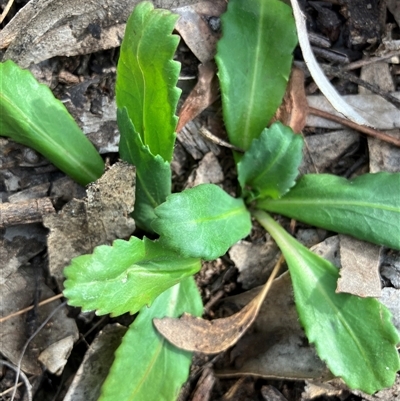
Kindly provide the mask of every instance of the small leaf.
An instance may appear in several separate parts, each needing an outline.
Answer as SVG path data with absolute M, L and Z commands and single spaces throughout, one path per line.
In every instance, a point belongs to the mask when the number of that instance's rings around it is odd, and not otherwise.
M 230 0 L 227 11 L 221 18 L 222 22 L 223 38 L 218 42 L 216 60 L 219 70 L 219 75 L 221 87 L 224 120 L 231 143 L 247 151 L 253 139 L 258 137 L 271 119 L 282 100 L 290 73 L 292 61 L 292 52 L 297 43 L 295 24 L 290 7 L 278 0 Z
M 176 194 L 170 195 L 165 203 L 156 208 L 155 212 L 157 217 L 152 224 L 153 229 L 161 236 L 160 240 L 167 246 L 179 252 L 185 257 L 198 257 L 207 260 L 212 260 L 222 255 L 237 241 L 249 234 L 251 227 L 251 219 L 242 199 L 236 199 L 232 197 L 216 185 L 208 184 L 203 184 Z
M 61 170 L 83 186 L 96 180 L 103 174 L 104 164 L 97 151 L 78 126 L 63 104 L 56 99 L 48 87 L 38 83 L 30 71 L 22 69 L 10 60 L 0 64 L 0 135 L 9 137 L 17 142 L 35 149 Z
M 153 326 L 152 319 L 166 316 L 177 317 L 186 311 L 198 317 L 202 312 L 202 304 L 200 295 L 191 276 L 163 293 L 155 300 L 150 308 L 144 307 L 124 337 L 122 343 L 116 352 L 114 363 L 102 388 L 102 394 L 99 401 L 132 400 L 151 400 L 174 401 L 178 398 L 180 388 L 188 377 L 191 360 L 191 353 L 179 350 L 170 344 L 159 334 Z
M 173 251 L 163 248 L 159 242 L 153 242 L 146 238 L 142 241 L 135 237 L 131 237 L 130 241 L 118 240 L 114 241 L 112 246 L 100 246 L 96 248 L 93 254 L 80 256 L 72 260 L 71 264 L 63 271 L 66 277 L 64 294 L 68 299 L 68 303 L 73 306 L 80 306 L 85 311 L 96 310 L 98 315 L 110 313 L 115 316 L 128 312 L 135 313 L 142 307 L 151 303 L 158 295 L 184 278 L 193 274 L 200 270 L 201 266 L 198 259 L 181 258 Z
M 256 206 L 267 211 L 279 213 L 303 222 L 337 232 L 351 235 L 357 238 L 400 250 L 400 173 L 383 173 L 367 174 L 358 177 L 353 180 L 347 180 L 341 177 L 325 174 L 316 175 L 312 174 L 303 176 L 287 195 L 278 200 L 266 199 L 259 201 Z
M 239 181 L 245 196 L 249 196 L 251 201 L 257 198 L 270 197 L 274 199 L 279 198 L 287 192 L 295 183 L 295 179 L 298 174 L 298 168 L 302 159 L 302 152 L 303 140 L 301 135 L 295 135 L 291 129 L 278 122 L 272 125 L 269 129 L 264 129 L 258 139 L 254 139 L 250 147 L 245 153 L 238 165 L 238 169 Z
M 350 388 L 356 388 L 371 394 L 378 390 L 393 385 L 396 377 L 396 373 L 400 368 L 400 361 L 396 346 L 400 339 L 399 333 L 391 321 L 391 315 L 386 307 L 373 298 L 361 298 L 347 294 L 335 294 L 336 283 L 339 276 L 339 271 L 333 264 L 311 252 L 292 237 L 277 223 L 268 215 L 261 211 L 257 211 L 253 214 L 275 240 L 283 252 L 288 265 L 293 285 L 296 305 L 302 325 L 310 342 L 314 344 L 321 359 L 325 361 L 333 374 L 342 378 Z
M 121 51 L 117 69 L 116 96 L 117 106 L 121 108 L 126 107 L 136 132 L 140 134 L 143 144 L 148 146 L 152 155 L 159 155 L 166 161 L 170 162 L 172 158 L 177 120 L 175 112 L 181 91 L 176 86 L 180 69 L 180 64 L 172 59 L 180 38 L 171 34 L 178 17 L 167 10 L 157 9 L 149 2 L 142 2 L 137 5 L 128 20 L 124 39 L 121 46 Z
M 136 166 L 136 198 L 133 216 L 137 225 L 148 232 L 152 231 L 150 224 L 156 217 L 154 211 L 155 207 L 164 202 L 166 198 L 171 192 L 171 169 L 169 163 L 165 161 L 161 156 L 152 154 L 147 146 L 143 145 L 140 135 L 136 132 L 127 112 L 126 108 L 117 110 L 117 119 L 121 135 L 119 148 L 120 148 L 120 158 Z

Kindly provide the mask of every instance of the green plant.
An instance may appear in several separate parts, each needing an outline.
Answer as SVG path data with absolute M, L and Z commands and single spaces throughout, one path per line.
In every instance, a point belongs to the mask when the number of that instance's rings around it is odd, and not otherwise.
M 223 36 L 218 45 L 217 61 L 222 95 L 224 119 L 231 143 L 245 150 L 245 155 L 235 154 L 242 197 L 235 199 L 215 185 L 206 184 L 171 195 L 170 163 L 174 144 L 176 120 L 174 113 L 179 95 L 176 84 L 180 67 L 172 59 L 179 38 L 171 34 L 177 17 L 166 11 L 153 9 L 150 3 L 139 3 L 128 21 L 117 72 L 118 125 L 121 133 L 120 156 L 137 167 L 137 190 L 134 217 L 141 229 L 161 235 L 158 241 L 133 238 L 128 241 L 118 240 L 111 246 L 98 246 L 93 254 L 76 257 L 66 269 L 65 295 L 71 305 L 81 306 L 85 310 L 96 310 L 98 314 L 110 313 L 115 316 L 127 312 L 139 314 L 125 335 L 102 391 L 101 401 L 137 399 L 174 399 L 188 374 L 191 354 L 174 348 L 153 328 L 152 318 L 168 316 L 177 317 L 186 312 L 199 316 L 202 311 L 201 299 L 192 277 L 200 268 L 200 259 L 211 260 L 224 254 L 231 245 L 250 233 L 252 216 L 270 233 L 281 249 L 290 270 L 298 313 L 308 338 L 334 375 L 342 377 L 349 386 L 370 393 L 391 385 L 400 366 L 396 345 L 400 339 L 386 308 L 376 300 L 334 293 L 339 271 L 330 263 L 306 249 L 285 231 L 267 212 L 276 212 L 305 222 L 400 250 L 399 219 L 400 215 L 399 174 L 367 174 L 350 181 L 330 175 L 305 175 L 296 181 L 302 154 L 303 138 L 278 122 L 265 129 L 282 100 L 291 67 L 293 49 L 296 44 L 295 28 L 289 7 L 277 0 L 231 0 L 222 20 Z M 2 68 L 18 69 L 8 62 Z M 50 159 L 62 159 L 58 152 Z M 63 169 L 69 174 L 73 166 Z M 10 129 L 8 136 L 17 135 Z

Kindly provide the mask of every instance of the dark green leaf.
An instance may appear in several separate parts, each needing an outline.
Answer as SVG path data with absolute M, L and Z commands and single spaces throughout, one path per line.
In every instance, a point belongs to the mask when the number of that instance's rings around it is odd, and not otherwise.
M 217 47 L 216 61 L 219 69 L 222 97 L 224 120 L 231 143 L 245 150 L 248 149 L 253 139 L 257 138 L 271 119 L 282 100 L 290 73 L 292 61 L 292 52 L 297 43 L 296 31 L 291 9 L 285 4 L 278 0 L 230 0 L 227 11 L 222 17 L 223 36 Z
M 337 232 L 351 235 L 357 238 L 400 250 L 400 173 L 383 173 L 374 174 L 366 174 L 350 180 L 327 174 L 316 175 L 312 174 L 303 176 L 287 195 L 278 200 L 266 199 L 258 202 L 258 207 L 265 210 L 282 214 L 303 222 Z
M 275 122 L 269 129 L 265 128 L 258 139 L 254 139 L 250 147 L 245 153 L 238 165 L 238 170 L 239 180 L 245 196 L 252 200 L 257 198 L 270 197 L 274 199 L 280 198 L 283 195 L 295 184 L 295 179 L 298 174 L 298 168 L 302 159 L 302 150 L 303 140 L 301 135 L 295 135 L 291 129 L 283 125 L 279 122 Z
M 177 349 L 166 341 L 155 329 L 152 322 L 152 318 L 161 318 L 166 316 L 177 317 L 186 312 L 199 317 L 202 313 L 202 305 L 200 296 L 193 279 L 190 277 L 163 293 L 155 300 L 150 308 L 144 307 L 124 337 L 122 343 L 116 353 L 116 358 L 102 389 L 102 394 L 99 401 L 132 400 L 147 400 L 176 401 L 180 388 L 188 377 L 191 360 L 191 353 Z
M 153 242 L 144 237 L 143 242 L 135 237 L 131 237 L 130 241 L 118 240 L 114 241 L 113 246 L 100 246 L 96 247 L 93 254 L 76 257 L 64 271 L 66 277 L 64 294 L 67 298 L 70 305 L 82 307 L 84 311 L 96 310 L 98 315 L 110 313 L 115 316 L 128 312 L 135 313 L 145 305 L 149 305 L 159 294 L 179 282 L 184 278 L 193 274 L 200 270 L 201 266 L 199 259 L 187 258 L 181 258 L 174 252 L 161 246 L 159 242 Z
M 143 144 L 140 135 L 136 133 L 127 113 L 126 108 L 122 110 L 118 109 L 117 114 L 117 119 L 121 134 L 120 143 L 120 158 L 136 166 L 136 193 L 135 208 L 133 214 L 136 224 L 143 229 L 147 231 L 151 231 L 150 223 L 155 217 L 154 208 L 163 203 L 171 191 L 171 171 L 169 163 L 163 160 L 161 156 L 157 155 L 152 155 L 148 147 Z
M 80 129 L 63 104 L 55 98 L 50 89 L 43 84 L 39 84 L 29 70 L 23 70 L 10 60 L 0 64 L 0 135 L 9 137 L 13 140 L 36 150 L 44 156 L 61 170 L 83 186 L 96 180 L 102 175 L 104 168 L 104 163 L 96 150 Z
M 166 10 L 156 9 L 149 1 L 138 4 L 128 20 L 124 39 L 121 46 L 121 51 L 117 69 L 116 100 L 119 108 L 126 107 L 136 132 L 140 134 L 143 143 L 148 146 L 152 155 L 159 155 L 165 160 L 170 162 L 172 157 L 177 119 L 175 112 L 181 91 L 176 86 L 181 65 L 172 59 L 180 38 L 171 34 L 178 16 Z
M 176 194 L 170 195 L 165 203 L 156 208 L 155 212 L 157 217 L 152 224 L 154 230 L 161 235 L 161 241 L 167 246 L 178 251 L 184 256 L 201 258 L 211 260 L 223 255 L 234 243 L 249 234 L 251 227 L 251 219 L 242 199 L 235 199 L 220 188 L 211 184 L 203 184 Z
M 268 215 L 262 211 L 257 211 L 253 214 L 257 219 L 268 231 L 278 244 L 288 264 L 293 284 L 296 305 L 300 319 L 309 341 L 314 344 L 321 359 L 325 361 L 334 375 L 342 377 L 350 388 L 356 388 L 371 394 L 380 389 L 392 386 L 396 377 L 396 373 L 400 368 L 400 361 L 396 346 L 400 339 L 399 333 L 391 321 L 391 315 L 386 307 L 373 298 L 360 298 L 349 294 L 335 293 L 336 283 L 340 273 L 337 268 L 329 262 L 313 253 L 299 243 Z

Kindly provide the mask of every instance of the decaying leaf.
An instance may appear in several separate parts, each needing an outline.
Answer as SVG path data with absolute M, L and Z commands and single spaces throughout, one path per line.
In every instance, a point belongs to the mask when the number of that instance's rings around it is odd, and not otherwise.
M 328 371 L 324 364 L 317 356 L 314 348 L 308 345 L 304 332 L 300 325 L 295 305 L 293 299 L 293 290 L 289 273 L 287 271 L 274 281 L 268 296 L 264 301 L 254 324 L 230 351 L 226 359 L 230 361 L 229 365 L 226 364 L 216 372 L 217 376 L 233 376 L 247 374 L 273 378 L 282 378 L 299 379 L 325 377 L 329 377 Z M 222 308 L 229 310 L 240 308 L 248 302 L 259 289 L 257 288 L 236 296 L 223 299 Z
M 95 247 L 102 244 L 109 244 L 115 239 L 128 237 L 135 230 L 135 223 L 129 216 L 133 209 L 135 198 L 135 168 L 127 163 L 116 163 L 98 180 L 89 186 L 86 200 L 74 199 L 66 204 L 59 214 L 48 216 L 44 219 L 44 225 L 50 229 L 48 240 L 49 266 L 50 272 L 57 280 L 61 287 L 64 279 L 62 272 L 63 268 L 68 265 L 73 257 L 92 252 Z
M 226 9 L 226 0 L 198 1 L 194 4 L 185 6 L 174 9 L 174 12 L 178 13 L 181 17 L 176 24 L 176 29 L 182 37 L 187 45 L 193 53 L 200 61 L 201 63 L 205 63 L 213 59 L 216 49 L 216 44 L 220 36 L 219 21 L 219 17 Z M 186 4 L 190 3 L 186 0 Z
M 343 292 L 348 293 L 362 297 L 381 297 L 381 285 L 379 272 L 380 256 L 382 247 L 358 240 L 345 235 L 340 235 L 340 250 L 341 264 L 340 277 L 338 281 L 337 292 Z
M 186 99 L 179 112 L 179 122 L 176 131 L 179 132 L 188 122 L 192 120 L 216 100 L 219 94 L 217 81 L 215 73 L 216 70 L 214 62 L 206 62 L 208 63 L 199 65 L 199 74 L 197 84 Z
M 71 56 L 81 54 L 86 54 L 119 46 L 124 35 L 125 24 L 131 12 L 139 0 L 101 0 L 85 1 L 75 0 L 71 1 L 55 0 L 33 0 L 28 3 L 10 22 L 0 33 L 0 40 L 1 48 L 8 47 L 4 59 L 11 59 L 22 67 L 27 67 L 32 63 L 37 63 L 55 56 Z M 153 4 L 157 7 L 169 9 L 197 2 L 197 0 L 153 0 Z
M 274 119 L 280 121 L 285 125 L 290 126 L 295 133 L 300 133 L 305 128 L 308 111 L 308 105 L 304 85 L 304 72 L 298 68 L 293 67 L 286 91 L 283 100 L 283 102 L 279 108 Z
M 282 256 L 275 267 L 264 287 L 241 311 L 227 318 L 222 318 L 210 321 L 192 316 L 184 313 L 180 319 L 172 318 L 153 319 L 153 322 L 157 329 L 166 339 L 179 348 L 186 350 L 207 353 L 211 354 L 221 352 L 225 350 L 237 342 L 243 335 L 256 318 L 262 304 L 283 261 Z

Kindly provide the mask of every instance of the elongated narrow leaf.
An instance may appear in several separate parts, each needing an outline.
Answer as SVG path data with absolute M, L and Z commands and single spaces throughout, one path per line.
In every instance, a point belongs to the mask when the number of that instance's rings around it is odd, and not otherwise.
M 80 129 L 63 104 L 55 98 L 50 89 L 43 84 L 39 84 L 29 70 L 23 70 L 14 63 L 9 60 L 0 64 L 0 135 L 9 137 L 17 142 L 35 149 L 61 170 L 83 186 L 96 180 L 102 175 L 104 168 L 104 163 L 96 150 Z
M 292 58 L 292 52 L 297 43 L 295 26 L 290 7 L 278 0 L 230 0 L 227 11 L 222 17 L 223 36 L 217 46 L 216 61 L 218 65 L 222 96 L 224 119 L 231 143 L 245 150 L 248 149 L 253 139 L 258 137 L 271 119 L 282 100 L 290 73 Z
M 202 305 L 200 296 L 193 279 L 190 277 L 163 293 L 155 300 L 150 308 L 144 307 L 124 337 L 122 343 L 116 352 L 115 359 L 109 374 L 102 388 L 102 394 L 99 401 L 131 400 L 136 401 L 147 400 L 176 401 L 180 388 L 187 378 L 191 361 L 191 353 L 177 349 L 166 341 L 155 329 L 152 322 L 152 318 L 161 318 L 166 316 L 177 317 L 186 312 L 198 316 L 202 315 Z
M 262 197 L 269 197 L 275 199 L 279 198 L 287 192 L 295 183 L 295 179 L 298 174 L 298 168 L 301 162 L 303 140 L 301 135 L 295 135 L 291 129 L 278 122 L 272 125 L 269 129 L 264 129 L 259 138 L 254 139 L 250 147 L 245 153 L 242 159 L 238 164 L 238 170 L 239 180 L 245 197 L 249 197 L 249 201 Z
M 326 174 L 316 175 L 312 174 L 303 176 L 287 195 L 278 200 L 267 199 L 259 201 L 258 207 L 265 210 L 282 214 L 303 222 L 337 232 L 351 235 L 357 238 L 396 249 L 400 249 L 400 173 L 382 173 L 361 175 L 353 180 L 347 180 L 343 178 Z
M 207 260 L 212 260 L 222 255 L 237 241 L 249 234 L 251 227 L 251 219 L 242 199 L 235 199 L 214 184 L 203 184 L 176 194 L 170 195 L 165 203 L 156 208 L 155 212 L 157 217 L 152 224 L 153 228 L 161 237 L 161 242 L 187 257 L 198 257 Z
M 137 226 L 147 231 L 151 231 L 150 223 L 156 217 L 154 211 L 155 207 L 164 202 L 171 191 L 171 172 L 170 165 L 159 155 L 154 156 L 150 151 L 148 146 L 143 145 L 140 135 L 135 130 L 125 108 L 122 110 L 118 109 L 117 114 L 117 119 L 121 134 L 120 143 L 120 158 L 136 166 L 136 195 L 135 206 L 133 214 Z
M 371 394 L 378 390 L 393 385 L 397 372 L 400 368 L 400 361 L 396 346 L 400 339 L 399 333 L 391 321 L 391 315 L 386 307 L 373 298 L 360 298 L 349 294 L 335 293 L 336 283 L 339 276 L 338 269 L 329 262 L 313 253 L 299 243 L 268 215 L 260 210 L 253 213 L 257 219 L 269 232 L 278 244 L 288 264 L 293 285 L 296 305 L 302 325 L 310 342 L 315 344 L 318 355 L 325 361 L 334 375 L 342 377 L 350 388 L 356 388 Z
M 128 20 L 117 69 L 116 96 L 117 106 L 121 108 L 126 107 L 136 132 L 140 134 L 143 143 L 148 146 L 152 155 L 159 155 L 165 160 L 170 162 L 172 157 L 177 119 L 175 112 L 181 91 L 176 86 L 180 69 L 180 64 L 172 59 L 180 38 L 171 34 L 178 16 L 166 10 L 156 9 L 149 1 L 138 4 Z
M 119 240 L 114 241 L 113 246 L 100 246 L 96 248 L 93 254 L 80 256 L 73 259 L 71 264 L 63 271 L 66 277 L 64 294 L 68 299 L 69 305 L 80 306 L 85 311 L 95 310 L 100 315 L 110 313 L 115 316 L 128 312 L 135 313 L 145 305 L 149 305 L 157 296 L 186 277 L 195 273 L 200 270 L 201 266 L 199 259 L 187 258 L 181 258 L 174 252 L 161 246 L 159 242 L 153 242 L 145 238 L 141 240 L 132 236 L 129 241 Z

